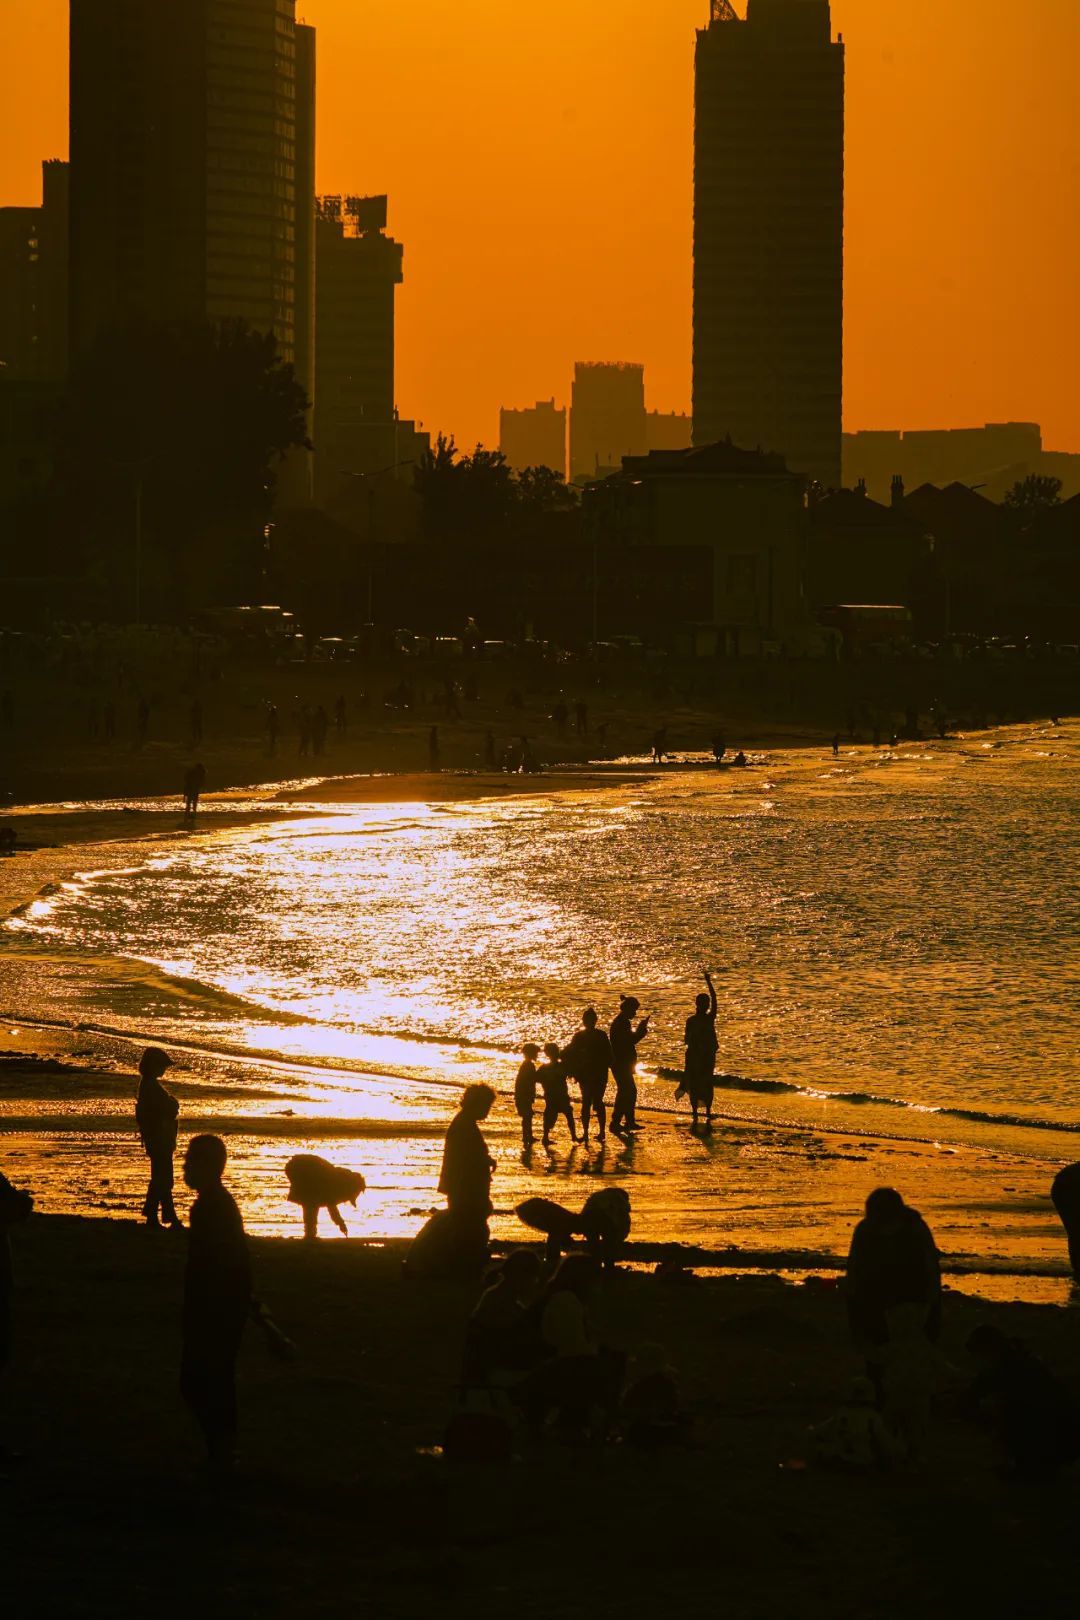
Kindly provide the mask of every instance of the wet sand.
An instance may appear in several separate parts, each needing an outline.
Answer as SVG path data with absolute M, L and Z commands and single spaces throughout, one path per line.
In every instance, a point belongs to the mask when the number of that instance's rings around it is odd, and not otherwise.
M 972 1374 L 963 1342 L 980 1319 L 1027 1337 L 1053 1367 L 1075 1382 L 1074 1314 L 1026 1306 L 990 1306 L 947 1295 L 943 1348 L 950 1364 L 920 1473 L 852 1478 L 806 1468 L 808 1428 L 834 1413 L 861 1364 L 848 1341 L 842 1298 L 835 1288 L 758 1278 L 668 1282 L 622 1271 L 606 1285 L 596 1316 L 605 1341 L 633 1355 L 644 1343 L 663 1343 L 694 1421 L 689 1448 L 645 1455 L 624 1444 L 582 1449 L 550 1439 L 504 1466 L 451 1468 L 440 1454 L 472 1290 L 403 1281 L 396 1246 L 254 1242 L 258 1291 L 299 1351 L 294 1364 L 275 1363 L 250 1328 L 241 1355 L 242 1470 L 225 1490 L 200 1478 L 198 1444 L 176 1390 L 184 1239 L 112 1222 L 36 1218 L 17 1231 L 16 1354 L 0 1393 L 4 1437 L 27 1455 L 21 1467 L 0 1469 L 4 1596 L 19 1614 L 341 1615 L 541 1617 L 599 1611 L 653 1620 L 659 1606 L 678 1615 L 760 1617 L 933 1617 L 1073 1614 L 1074 1483 L 1014 1486 L 997 1476 L 991 1439 L 959 1415 L 950 1393 Z

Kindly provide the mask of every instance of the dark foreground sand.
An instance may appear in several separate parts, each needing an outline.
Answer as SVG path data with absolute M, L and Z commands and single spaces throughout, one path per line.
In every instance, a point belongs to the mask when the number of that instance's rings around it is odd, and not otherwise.
M 997 1477 L 990 1441 L 950 1412 L 940 1415 L 924 1473 L 885 1479 L 843 1478 L 785 1465 L 804 1458 L 806 1426 L 827 1416 L 859 1364 L 848 1346 L 839 1292 L 758 1279 L 664 1283 L 641 1273 L 621 1273 L 608 1285 L 602 1309 L 608 1339 L 629 1349 L 652 1339 L 665 1343 L 697 1418 L 694 1449 L 644 1457 L 622 1446 L 580 1450 L 553 1443 L 502 1468 L 450 1468 L 438 1454 L 470 1294 L 457 1286 L 404 1283 L 397 1248 L 267 1241 L 254 1244 L 260 1291 L 301 1352 L 295 1365 L 274 1363 L 252 1333 L 242 1359 L 244 1471 L 227 1489 L 210 1489 L 198 1475 L 196 1442 L 176 1395 L 177 1323 L 184 1239 L 127 1224 L 38 1218 L 18 1232 L 17 1358 L 0 1390 L 4 1426 L 29 1460 L 0 1472 L 1 1589 L 5 1614 L 360 1616 L 629 1614 L 753 1617 L 1074 1615 L 1076 1480 L 1020 1488 Z M 1074 1376 L 1077 1314 L 1043 1307 L 982 1305 L 951 1294 L 946 1303 L 946 1352 L 965 1371 L 962 1343 L 975 1320 L 990 1318 L 1031 1338 L 1053 1365 Z

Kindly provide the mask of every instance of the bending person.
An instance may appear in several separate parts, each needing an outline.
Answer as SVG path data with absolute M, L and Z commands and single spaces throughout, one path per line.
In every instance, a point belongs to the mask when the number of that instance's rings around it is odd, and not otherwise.
M 360 1194 L 366 1190 L 365 1178 L 357 1172 L 335 1166 L 325 1159 L 316 1155 L 302 1154 L 293 1156 L 286 1164 L 285 1169 L 289 1184 L 288 1201 L 300 1206 L 303 1212 L 305 1240 L 314 1240 L 317 1236 L 318 1221 L 321 1209 L 326 1208 L 332 1221 L 345 1236 L 349 1231 L 339 1208 L 340 1203 L 348 1203 L 354 1207 Z

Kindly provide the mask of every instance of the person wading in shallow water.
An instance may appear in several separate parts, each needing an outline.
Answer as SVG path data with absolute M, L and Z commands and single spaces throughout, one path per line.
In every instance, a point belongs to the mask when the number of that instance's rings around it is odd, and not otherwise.
M 136 1106 L 136 1121 L 144 1149 L 150 1160 L 150 1178 L 143 1211 L 147 1224 L 153 1228 L 163 1224 L 174 1227 L 182 1225 L 173 1204 L 174 1169 L 173 1158 L 177 1142 L 179 1106 L 177 1101 L 161 1084 L 161 1076 L 171 1065 L 171 1059 L 159 1048 L 147 1048 L 140 1061 L 140 1082 Z
M 582 1028 L 577 1031 L 561 1056 L 567 1071 L 579 1084 L 581 1095 L 582 1142 L 588 1145 L 591 1117 L 595 1113 L 600 1143 L 606 1140 L 606 1117 L 605 1098 L 608 1076 L 613 1066 L 611 1043 L 606 1033 L 598 1028 L 598 1013 L 591 1006 L 582 1013 Z
M 641 1007 L 639 1001 L 632 996 L 622 998 L 619 1013 L 610 1027 L 609 1035 L 612 1054 L 612 1069 L 616 1084 L 616 1097 L 611 1120 L 612 1132 L 633 1132 L 640 1129 L 636 1117 L 637 1087 L 635 1077 L 638 1044 L 649 1035 L 649 1017 L 644 1018 L 634 1029 L 632 1020 Z
M 696 1012 L 686 1020 L 684 1039 L 686 1049 L 683 1080 L 676 1093 L 676 1101 L 686 1093 L 691 1101 L 693 1128 L 698 1128 L 700 1109 L 706 1111 L 706 1129 L 712 1126 L 716 1059 L 718 1044 L 716 1032 L 717 1002 L 715 988 L 708 972 L 703 970 L 708 993 L 696 996 Z

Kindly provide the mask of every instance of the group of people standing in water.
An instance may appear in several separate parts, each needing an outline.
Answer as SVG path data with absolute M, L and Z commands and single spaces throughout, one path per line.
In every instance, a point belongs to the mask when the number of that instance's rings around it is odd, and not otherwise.
M 538 1066 L 541 1049 L 536 1043 L 525 1043 L 514 1087 L 514 1104 L 521 1121 L 523 1149 L 534 1147 L 534 1112 L 538 1091 L 543 1097 L 542 1145 L 547 1148 L 560 1119 L 566 1120 L 572 1141 L 588 1145 L 594 1122 L 598 1141 L 604 1143 L 608 1131 L 607 1098 L 609 1076 L 615 1081 L 615 1096 L 610 1118 L 611 1133 L 622 1136 L 635 1134 L 643 1128 L 637 1118 L 638 1091 L 636 1077 L 639 1045 L 650 1035 L 650 1018 L 637 1019 L 642 1006 L 635 996 L 623 996 L 618 1013 L 605 1033 L 595 1007 L 584 1010 L 581 1026 L 564 1049 L 551 1042 L 542 1047 L 546 1062 Z M 675 1100 L 688 1096 L 695 1130 L 703 1115 L 706 1129 L 712 1128 L 718 1043 L 716 1028 L 718 1005 L 714 983 L 707 969 L 702 971 L 708 991 L 696 997 L 695 1011 L 686 1021 L 684 1032 L 684 1070 Z M 577 1128 L 567 1084 L 573 1078 L 580 1091 L 580 1136 Z

